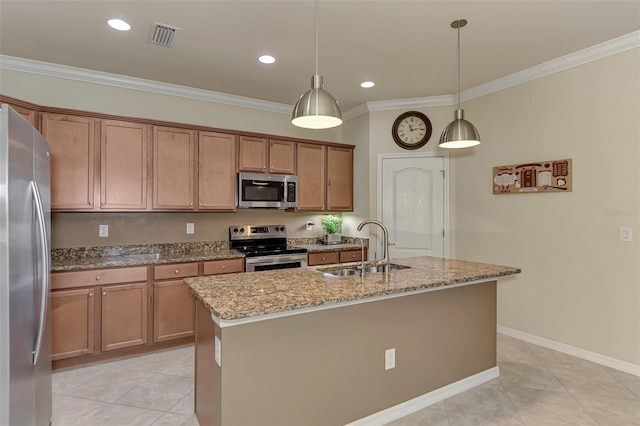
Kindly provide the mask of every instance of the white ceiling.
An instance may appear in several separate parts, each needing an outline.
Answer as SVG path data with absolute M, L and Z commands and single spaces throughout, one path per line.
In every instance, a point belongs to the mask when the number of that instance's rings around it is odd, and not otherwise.
M 64 1 L 0 0 L 0 54 L 131 76 L 292 105 L 309 87 L 314 68 L 314 3 L 310 0 L 157 1 L 151 0 L 123 1 L 80 0 Z M 320 35 L 319 68 L 327 89 L 341 104 L 343 111 L 366 102 L 453 94 L 456 90 L 456 31 L 449 26 L 454 19 L 465 18 L 470 23 L 461 30 L 461 85 L 463 90 L 635 31 L 640 30 L 640 1 L 552 1 L 540 0 L 480 1 L 320 0 Z M 166 48 L 146 43 L 152 21 L 180 27 L 174 47 Z M 131 32 L 119 32 L 107 27 L 106 20 L 112 17 L 122 18 L 132 25 Z M 257 56 L 268 52 L 278 58 L 274 65 L 259 64 Z M 373 80 L 377 84 L 372 90 L 358 87 L 363 80 Z

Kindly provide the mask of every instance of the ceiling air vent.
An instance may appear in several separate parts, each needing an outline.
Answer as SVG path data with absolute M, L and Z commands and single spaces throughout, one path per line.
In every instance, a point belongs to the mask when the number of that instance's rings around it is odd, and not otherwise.
M 149 39 L 150 43 L 162 46 L 168 47 L 172 47 L 174 43 L 177 31 L 179 30 L 179 28 L 164 24 L 155 22 L 153 22 L 151 28 Z

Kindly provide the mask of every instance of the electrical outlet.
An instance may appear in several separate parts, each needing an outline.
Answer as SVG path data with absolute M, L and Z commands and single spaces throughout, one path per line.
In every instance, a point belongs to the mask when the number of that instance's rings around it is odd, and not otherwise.
M 632 242 L 632 228 L 630 227 L 620 227 L 619 230 L 619 237 L 620 241 L 625 242 Z
M 393 348 L 385 350 L 385 370 L 387 370 L 395 368 L 395 348 Z
M 107 225 L 99 225 L 99 237 L 108 237 L 109 233 L 109 226 Z
M 194 234 L 194 223 L 187 223 L 186 226 L 186 234 Z
M 218 336 L 215 336 L 214 343 L 214 353 L 215 361 L 220 368 L 221 365 L 221 341 Z
M 306 229 L 307 231 L 311 231 L 313 228 L 314 224 L 315 223 L 311 221 L 307 221 L 306 224 Z

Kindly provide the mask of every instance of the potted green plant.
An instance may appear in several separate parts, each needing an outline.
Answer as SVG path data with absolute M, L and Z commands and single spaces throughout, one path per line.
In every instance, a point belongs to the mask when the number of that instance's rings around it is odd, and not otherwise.
M 324 244 L 339 244 L 341 241 L 341 234 L 337 232 L 340 228 L 342 222 L 342 218 L 338 216 L 332 215 L 325 215 L 322 220 L 323 227 L 325 231 L 322 242 Z

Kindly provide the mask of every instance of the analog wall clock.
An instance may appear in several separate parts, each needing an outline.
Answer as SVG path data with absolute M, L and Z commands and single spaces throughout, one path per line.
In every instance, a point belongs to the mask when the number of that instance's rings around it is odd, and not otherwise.
M 413 150 L 424 146 L 430 139 L 432 132 L 432 124 L 426 115 L 417 111 L 408 111 L 397 117 L 392 126 L 392 136 L 397 145 L 405 149 Z

